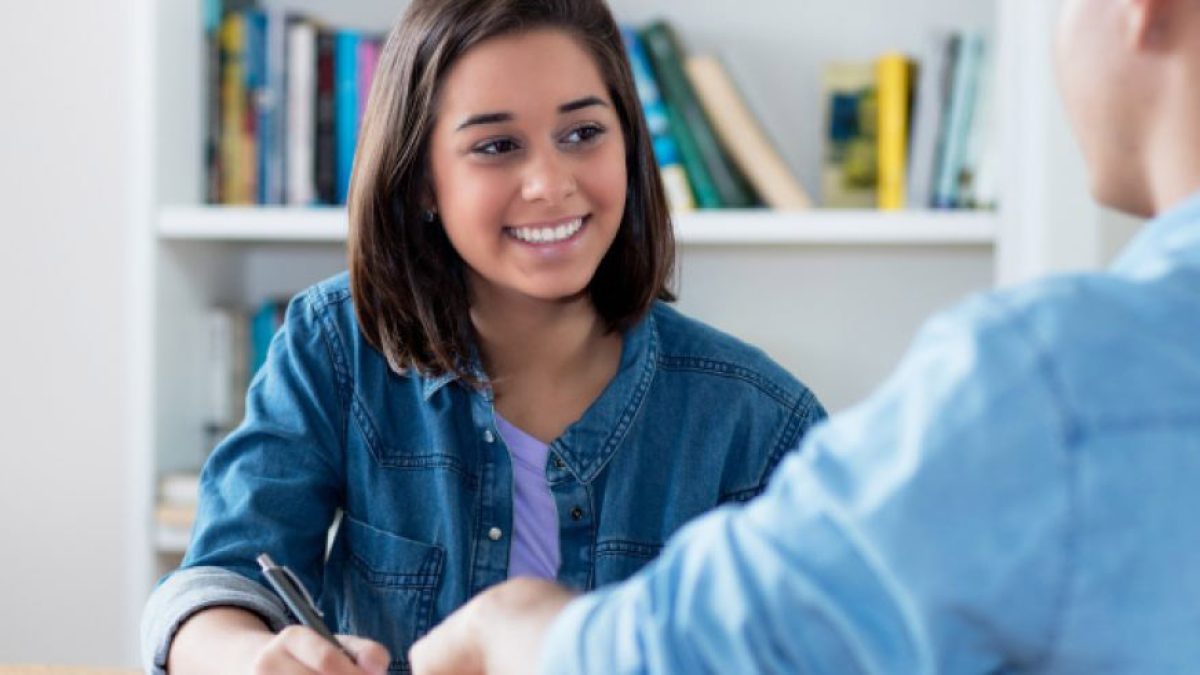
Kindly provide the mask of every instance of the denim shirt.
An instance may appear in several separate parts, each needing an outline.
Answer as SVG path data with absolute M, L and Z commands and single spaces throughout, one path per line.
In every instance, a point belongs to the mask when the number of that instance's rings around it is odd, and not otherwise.
M 1200 671 L 1200 200 L 1200 195 L 1150 224 L 1108 273 L 1061 277 L 973 299 L 928 324 L 893 378 L 867 402 L 815 429 L 782 465 L 765 495 L 742 508 L 722 509 L 691 524 L 634 580 L 571 603 L 544 640 L 543 673 L 1192 673 Z
M 472 388 L 451 376 L 431 377 L 393 372 L 359 332 L 346 274 L 308 289 L 293 300 L 264 366 L 249 387 L 245 422 L 214 450 L 201 475 L 199 512 L 186 558 L 155 590 L 143 614 L 144 661 L 148 670 L 161 672 L 173 634 L 183 620 L 202 608 L 229 604 L 255 611 L 275 630 L 288 622 L 282 606 L 264 586 L 254 558 L 263 551 L 292 569 L 314 596 L 333 630 L 373 638 L 391 649 L 393 671 L 408 672 L 406 652 L 413 641 L 475 594 L 507 578 L 512 520 L 513 464 L 496 427 L 491 388 Z M 809 391 L 761 352 L 658 303 L 625 335 L 618 373 L 580 419 L 552 442 L 544 473 L 557 504 L 561 559 L 558 581 L 581 591 L 627 578 L 656 556 L 669 536 L 690 519 L 722 503 L 746 500 L 760 493 L 779 460 L 825 412 Z M 338 527 L 327 548 L 328 531 L 339 514 Z

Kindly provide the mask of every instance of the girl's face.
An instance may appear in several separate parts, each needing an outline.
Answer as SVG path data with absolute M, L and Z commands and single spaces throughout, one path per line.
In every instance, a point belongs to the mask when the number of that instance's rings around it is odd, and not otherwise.
M 478 44 L 462 56 L 443 79 L 429 150 L 435 206 L 451 243 L 469 266 L 472 290 L 476 295 L 513 292 L 532 298 L 551 301 L 575 298 L 584 292 L 619 229 L 626 197 L 625 147 L 621 125 L 600 72 L 590 55 L 566 32 L 546 29 L 495 38 Z

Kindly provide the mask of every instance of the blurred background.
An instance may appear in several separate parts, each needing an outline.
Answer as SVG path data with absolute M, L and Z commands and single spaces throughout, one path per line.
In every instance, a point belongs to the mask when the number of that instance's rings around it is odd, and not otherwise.
M 140 606 L 158 577 L 177 563 L 187 543 L 197 472 L 209 448 L 239 419 L 239 397 L 288 295 L 344 268 L 344 192 L 354 135 L 382 35 L 407 4 L 404 0 L 309 0 L 219 3 L 212 0 L 61 0 L 0 4 L 0 201 L 5 241 L 0 247 L 0 287 L 5 293 L 0 355 L 0 662 L 136 667 Z M 1088 199 L 1081 161 L 1059 110 L 1050 52 L 1057 3 L 1040 0 L 843 0 L 834 3 L 752 0 L 696 4 L 682 0 L 612 0 L 614 12 L 644 53 L 643 104 L 656 131 L 658 160 L 675 191 L 681 309 L 763 348 L 797 375 L 834 411 L 851 406 L 887 376 L 924 316 L 968 294 L 1050 273 L 1105 265 L 1139 224 L 1100 209 Z

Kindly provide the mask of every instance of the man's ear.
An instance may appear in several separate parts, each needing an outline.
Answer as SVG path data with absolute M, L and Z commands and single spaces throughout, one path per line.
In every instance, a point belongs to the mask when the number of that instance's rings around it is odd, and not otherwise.
M 1121 0 L 1125 31 L 1126 45 L 1138 51 L 1158 51 L 1169 45 L 1171 34 L 1170 30 L 1171 24 L 1170 17 L 1176 9 L 1177 0 Z

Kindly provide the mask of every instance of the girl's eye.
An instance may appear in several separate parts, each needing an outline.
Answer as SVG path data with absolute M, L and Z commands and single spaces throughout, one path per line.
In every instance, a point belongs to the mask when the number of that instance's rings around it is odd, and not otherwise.
M 488 141 L 473 148 L 472 152 L 476 154 L 493 156 L 497 156 L 509 153 L 514 151 L 519 148 L 516 143 L 510 139 L 497 139 Z
M 572 144 L 584 144 L 594 140 L 605 133 L 605 129 L 598 125 L 586 125 L 577 128 L 568 133 L 562 141 Z

